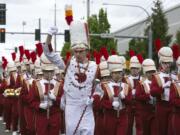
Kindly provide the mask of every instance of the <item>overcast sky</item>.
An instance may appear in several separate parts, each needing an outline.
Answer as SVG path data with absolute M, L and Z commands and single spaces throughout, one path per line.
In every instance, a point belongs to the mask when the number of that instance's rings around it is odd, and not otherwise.
M 6 26 L 0 26 L 1 27 L 5 27 L 6 31 L 13 32 L 23 32 L 23 27 L 22 22 L 24 21 L 27 23 L 24 27 L 24 32 L 34 32 L 35 29 L 38 28 L 38 18 L 41 18 L 41 24 L 42 32 L 47 32 L 48 28 L 54 25 L 54 8 L 55 0 L 0 0 L 0 3 L 6 3 L 7 9 L 7 22 Z M 139 21 L 143 19 L 147 16 L 141 9 L 129 7 L 109 6 L 103 6 L 102 3 L 104 2 L 108 3 L 127 4 L 138 5 L 144 7 L 150 13 L 152 13 L 151 8 L 153 5 L 153 0 L 91 0 L 90 5 L 90 14 L 97 14 L 100 8 L 106 9 L 108 14 L 108 18 L 111 25 L 111 32 L 113 32 Z M 64 29 L 67 29 L 68 27 L 65 20 L 64 9 L 66 4 L 72 4 L 74 20 L 81 20 L 86 19 L 86 0 L 56 0 L 57 8 L 57 26 L 60 32 L 64 32 Z M 34 36 L 30 35 L 6 35 L 6 44 L 0 44 L 0 59 L 2 55 L 6 57 L 10 60 L 11 58 L 11 54 L 12 50 L 6 50 L 11 49 L 16 46 L 25 45 L 25 48 L 30 49 L 35 48 Z M 163 0 L 163 5 L 164 11 L 178 4 L 180 4 L 180 0 Z M 62 47 L 64 40 L 64 36 L 57 36 L 57 50 L 60 51 Z M 44 41 L 46 37 L 42 37 L 42 41 Z

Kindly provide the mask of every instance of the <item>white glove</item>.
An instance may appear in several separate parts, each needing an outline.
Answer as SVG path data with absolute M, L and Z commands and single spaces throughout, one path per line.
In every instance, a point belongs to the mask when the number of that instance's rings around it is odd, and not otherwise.
M 132 91 L 132 95 L 135 96 L 136 90 L 134 88 Z
M 121 91 L 120 94 L 120 98 L 122 99 L 126 98 L 125 97 L 124 91 Z
M 58 28 L 55 26 L 51 27 L 50 27 L 48 31 L 48 34 L 52 36 L 53 35 L 57 34 L 58 32 Z
M 63 110 L 65 110 L 65 106 L 66 104 L 65 99 L 65 95 L 63 93 L 63 96 L 61 98 L 60 108 Z
M 7 93 L 4 92 L 3 95 L 5 97 L 9 96 L 7 94 Z
M 56 100 L 56 96 L 53 94 L 54 93 L 50 91 L 48 94 L 49 98 L 52 100 Z
M 114 108 L 118 108 L 120 104 L 119 103 L 118 101 L 113 101 L 112 105 Z
M 169 88 L 171 84 L 171 81 L 166 82 L 164 85 L 163 83 L 163 88 Z
M 40 103 L 39 108 L 46 110 L 48 107 L 48 102 L 42 102 L 44 103 Z
M 89 98 L 89 96 L 86 101 L 86 105 L 91 105 L 93 103 L 94 99 L 93 98 Z

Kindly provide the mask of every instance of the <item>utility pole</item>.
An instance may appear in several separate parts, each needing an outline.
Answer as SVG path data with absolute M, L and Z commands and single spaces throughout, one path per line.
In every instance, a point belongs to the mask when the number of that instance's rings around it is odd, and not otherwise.
M 131 7 L 138 8 L 144 11 L 146 14 L 148 18 L 147 20 L 150 22 L 150 26 L 148 32 L 148 57 L 151 58 L 152 58 L 152 50 L 153 52 L 152 47 L 152 38 L 153 34 L 152 29 L 151 16 L 147 10 L 147 9 L 144 8 L 144 7 L 137 5 L 123 4 L 117 4 L 103 3 L 103 5 L 107 5 L 118 6 Z
M 25 28 L 26 22 L 24 21 L 22 22 L 23 30 L 23 34 L 25 32 Z M 25 41 L 23 37 L 24 46 L 25 45 Z
M 90 0 L 87 0 L 87 23 L 88 21 L 88 20 L 90 16 Z
M 41 18 L 39 18 L 39 28 L 41 34 Z M 40 39 L 39 43 L 40 41 L 41 43 L 41 38 Z M 41 37 L 41 35 L 39 36 Z
M 56 26 L 56 14 L 57 10 L 56 7 L 56 0 L 55 0 L 54 11 L 54 26 Z M 56 53 L 57 49 L 56 46 L 57 48 L 56 44 L 57 46 L 56 39 L 56 33 L 54 36 L 54 40 L 55 50 Z

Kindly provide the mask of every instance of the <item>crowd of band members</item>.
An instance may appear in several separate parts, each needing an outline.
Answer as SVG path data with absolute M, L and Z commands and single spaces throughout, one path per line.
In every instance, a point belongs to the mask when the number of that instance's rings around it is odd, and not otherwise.
M 61 134 L 74 135 L 74 134 L 81 135 L 133 135 L 133 126 L 137 135 L 176 135 L 180 134 L 180 80 L 180 57 L 175 61 L 176 65 L 176 72 L 171 72 L 171 66 L 174 61 L 173 57 L 173 53 L 170 47 L 163 47 L 158 51 L 159 67 L 156 67 L 155 62 L 151 59 L 146 59 L 141 63 L 137 56 L 131 57 L 128 69 L 130 73 L 126 73 L 127 69 L 125 57 L 111 54 L 106 60 L 102 55 L 101 62 L 97 64 L 85 57 L 88 53 L 88 47 L 84 44 L 76 44 L 72 48 L 74 55 L 66 66 L 60 61 L 61 66 L 56 63 L 51 46 L 48 42 L 48 37 L 46 42 L 43 46 L 44 51 L 39 58 L 38 57 L 34 63 L 24 55 L 21 63 L 18 57 L 12 62 L 8 62 L 7 66 L 4 70 L 0 82 L 0 111 L 1 119 L 5 125 L 5 132 L 12 132 L 13 135 L 21 134 L 22 135 L 57 135 Z M 49 37 L 52 37 L 54 29 L 50 32 Z M 62 66 L 62 70 L 58 68 Z

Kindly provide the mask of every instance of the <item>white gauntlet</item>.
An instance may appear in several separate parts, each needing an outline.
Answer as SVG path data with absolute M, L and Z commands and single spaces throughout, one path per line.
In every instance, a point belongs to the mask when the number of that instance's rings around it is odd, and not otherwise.
M 48 34 L 52 36 L 53 35 L 57 34 L 58 32 L 58 28 L 55 26 L 51 27 L 50 27 L 48 31 Z

